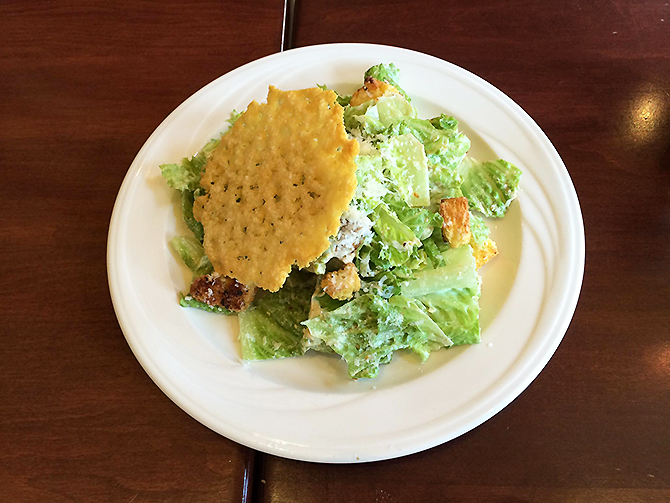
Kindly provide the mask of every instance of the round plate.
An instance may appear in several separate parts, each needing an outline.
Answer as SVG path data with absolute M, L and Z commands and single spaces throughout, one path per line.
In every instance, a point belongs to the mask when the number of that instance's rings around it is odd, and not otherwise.
M 122 329 L 133 352 L 152 379 L 183 410 L 218 433 L 247 446 L 282 457 L 321 462 L 351 462 L 381 460 L 414 453 L 453 439 L 487 420 L 517 397 L 539 373 L 556 349 L 570 323 L 581 285 L 584 263 L 584 232 L 578 200 L 567 170 L 552 144 L 533 120 L 508 97 L 482 79 L 448 62 L 406 49 L 363 44 L 336 44 L 301 48 L 259 59 L 221 77 L 188 98 L 155 130 L 135 158 L 120 189 L 111 220 L 108 247 L 108 274 L 113 303 Z M 499 256 L 480 270 L 483 286 L 481 301 L 482 344 L 435 352 L 423 365 L 413 354 L 399 352 L 374 380 L 349 381 L 344 361 L 337 357 L 311 353 L 300 358 L 250 363 L 241 362 L 236 319 L 180 307 L 176 296 L 189 287 L 190 273 L 173 254 L 167 244 L 174 235 L 188 232 L 180 219 L 177 192 L 167 187 L 157 165 L 190 156 L 226 127 L 231 110 L 244 110 L 251 100 L 264 101 L 270 84 L 285 90 L 324 84 L 347 95 L 360 86 L 365 69 L 382 62 L 399 66 L 401 83 L 424 119 L 444 112 L 455 116 L 472 142 L 471 156 L 484 160 L 504 158 L 523 170 L 520 194 L 503 220 L 491 221 L 493 239 L 499 244 Z

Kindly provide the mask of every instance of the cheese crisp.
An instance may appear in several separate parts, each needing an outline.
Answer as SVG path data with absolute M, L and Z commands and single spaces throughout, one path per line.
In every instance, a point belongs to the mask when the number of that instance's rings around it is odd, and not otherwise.
M 343 212 L 348 208 L 356 187 L 355 158 L 358 153 L 358 142 L 347 137 L 343 122 L 343 109 L 336 101 L 336 95 L 333 91 L 316 88 L 285 92 L 270 86 L 266 105 L 252 102 L 221 141 L 208 160 L 200 183 L 206 194 L 197 198 L 194 204 L 194 216 L 204 225 L 204 248 L 216 271 L 247 285 L 254 285 L 275 292 L 282 287 L 293 265 L 304 268 L 321 255 L 330 245 L 329 237 L 337 233 Z

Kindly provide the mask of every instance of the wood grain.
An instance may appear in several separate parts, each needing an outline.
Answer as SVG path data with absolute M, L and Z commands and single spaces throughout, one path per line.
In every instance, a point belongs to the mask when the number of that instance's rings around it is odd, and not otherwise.
M 664 502 L 670 500 L 670 435 L 667 422 L 670 409 L 670 150 L 670 8 L 661 1 L 530 2 L 517 2 L 390 1 L 362 4 L 343 0 L 334 4 L 300 1 L 296 26 L 296 46 L 333 42 L 365 42 L 395 45 L 425 52 L 457 64 L 485 78 L 521 105 L 543 128 L 566 163 L 580 199 L 586 231 L 586 266 L 582 293 L 572 324 L 554 357 L 533 384 L 507 408 L 476 429 L 452 442 L 406 458 L 363 465 L 339 466 L 303 463 L 267 456 L 263 501 L 320 502 L 374 501 L 379 502 L 451 501 L 464 502 Z
M 109 220 L 116 194 L 132 159 L 154 128 L 184 99 L 211 80 L 240 65 L 278 50 L 283 3 L 269 0 L 252 3 L 200 1 L 100 2 L 78 1 L 3 2 L 0 8 L 0 160 L 3 182 L 0 186 L 0 337 L 0 502 L 184 501 L 242 501 L 251 452 L 200 425 L 171 402 L 150 380 L 133 356 L 118 326 L 109 297 L 106 273 L 106 243 Z

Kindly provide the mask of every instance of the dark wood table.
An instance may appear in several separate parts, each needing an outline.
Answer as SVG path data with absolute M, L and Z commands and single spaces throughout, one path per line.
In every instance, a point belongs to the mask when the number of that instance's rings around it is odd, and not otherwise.
M 136 152 L 163 118 L 195 90 L 233 68 L 280 49 L 283 7 L 282 1 L 224 2 L 34 1 L 0 4 L 0 219 L 0 335 L 0 502 L 132 501 L 403 502 L 428 501 L 493 502 L 670 502 L 670 8 L 666 1 L 516 2 L 387 1 L 378 3 L 298 1 L 296 10 L 294 46 L 334 42 L 372 42 L 412 48 L 448 60 L 483 77 L 518 102 L 543 128 L 565 161 L 581 202 L 586 231 L 586 266 L 582 293 L 572 324 L 554 357 L 530 387 L 507 408 L 476 429 L 444 445 L 404 458 L 362 465 L 323 465 L 292 461 L 253 452 L 208 430 L 174 405 L 149 379 L 133 356 L 116 321 L 107 286 L 105 255 L 109 219 L 118 188 Z

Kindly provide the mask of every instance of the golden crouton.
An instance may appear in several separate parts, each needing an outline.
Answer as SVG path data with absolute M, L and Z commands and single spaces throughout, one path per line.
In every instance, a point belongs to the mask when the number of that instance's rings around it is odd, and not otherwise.
M 376 101 L 383 96 L 389 96 L 395 94 L 399 94 L 399 91 L 393 86 L 383 81 L 378 80 L 372 77 L 366 77 L 364 85 L 355 92 L 350 101 L 350 106 L 357 106 L 368 101 L 372 100 Z
M 321 281 L 321 287 L 331 298 L 339 300 L 346 300 L 352 297 L 353 293 L 359 290 L 361 285 L 357 270 L 353 263 L 348 263 L 340 270 L 327 273 Z
M 488 239 L 480 245 L 477 244 L 473 238 L 470 243 L 472 247 L 474 256 L 476 263 L 476 268 L 478 269 L 497 255 L 498 251 L 496 243 L 492 239 Z
M 471 242 L 471 236 L 468 201 L 465 197 L 454 198 L 442 199 L 440 203 L 439 213 L 443 218 L 444 222 L 442 228 L 442 232 L 444 240 L 449 243 L 452 248 L 457 248 Z

